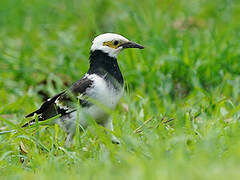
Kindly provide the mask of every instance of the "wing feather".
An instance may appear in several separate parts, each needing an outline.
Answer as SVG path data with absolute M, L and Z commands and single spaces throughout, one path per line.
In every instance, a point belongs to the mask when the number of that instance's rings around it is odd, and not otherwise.
M 82 107 L 90 106 L 92 104 L 87 101 L 85 97 L 87 89 L 91 87 L 93 83 L 93 81 L 84 76 L 84 77 L 79 80 L 72 85 L 69 89 L 60 93 L 43 103 L 39 109 L 25 116 L 26 118 L 31 117 L 36 113 L 39 117 L 39 121 L 43 121 L 50 118 L 60 114 L 63 116 L 72 112 L 76 110 L 76 102 L 79 102 Z M 34 124 L 35 120 L 34 119 L 27 123 L 25 124 L 21 127 L 26 127 L 26 126 Z

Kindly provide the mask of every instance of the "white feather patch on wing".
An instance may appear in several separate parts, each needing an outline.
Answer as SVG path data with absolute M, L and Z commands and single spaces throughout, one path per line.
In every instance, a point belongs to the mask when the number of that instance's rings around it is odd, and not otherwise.
M 66 113 L 68 113 L 72 111 L 72 109 L 68 107 L 68 106 L 63 104 L 62 102 L 57 99 L 55 102 L 56 106 L 57 106 L 61 109 L 67 110 L 66 111 Z

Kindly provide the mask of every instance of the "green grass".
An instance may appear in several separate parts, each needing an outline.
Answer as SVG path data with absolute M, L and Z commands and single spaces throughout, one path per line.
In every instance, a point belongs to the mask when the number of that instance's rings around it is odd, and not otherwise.
M 240 68 L 240 2 L 236 0 L 177 0 L 109 1 L 94 0 L 85 1 L 53 0 L 49 1 L 39 0 L 1 0 L 0 5 L 0 131 L 17 129 L 18 133 L 5 134 L 0 136 L 0 179 L 136 179 L 240 179 L 240 142 Z M 64 132 L 57 126 L 44 126 L 21 130 L 19 126 L 25 122 L 24 115 L 36 109 L 43 102 L 43 97 L 38 93 L 43 91 L 49 96 L 56 94 L 81 77 L 88 70 L 88 58 L 91 41 L 95 36 L 105 32 L 113 32 L 121 34 L 134 41 L 138 42 L 146 47 L 143 51 L 137 50 L 127 50 L 118 55 L 119 63 L 126 82 L 125 94 L 113 115 L 115 134 L 122 142 L 119 146 L 112 144 L 108 135 L 104 133 L 103 129 L 93 123 L 88 129 L 75 137 L 72 147 L 68 149 L 64 148 Z M 122 105 L 128 106 L 128 112 Z M 54 86 L 51 81 L 57 82 Z

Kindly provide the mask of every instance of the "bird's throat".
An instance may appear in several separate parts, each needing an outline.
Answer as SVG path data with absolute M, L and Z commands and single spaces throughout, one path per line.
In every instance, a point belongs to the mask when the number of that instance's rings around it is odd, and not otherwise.
M 88 74 L 92 74 L 94 73 L 105 78 L 105 79 L 113 81 L 117 81 L 118 84 L 122 86 L 124 82 L 123 77 L 121 73 L 120 69 L 117 62 L 117 59 L 113 57 L 111 57 L 106 53 L 105 53 L 100 50 L 90 51 L 90 67 L 88 71 Z

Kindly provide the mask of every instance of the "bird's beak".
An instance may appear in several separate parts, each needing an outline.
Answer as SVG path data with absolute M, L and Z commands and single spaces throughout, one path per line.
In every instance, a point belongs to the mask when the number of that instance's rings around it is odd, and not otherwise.
M 122 49 L 129 48 L 135 48 L 144 49 L 144 46 L 141 45 L 134 42 L 129 41 L 127 42 L 126 42 L 120 45 L 122 47 L 124 48 Z

